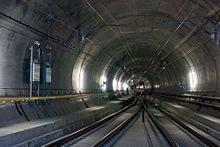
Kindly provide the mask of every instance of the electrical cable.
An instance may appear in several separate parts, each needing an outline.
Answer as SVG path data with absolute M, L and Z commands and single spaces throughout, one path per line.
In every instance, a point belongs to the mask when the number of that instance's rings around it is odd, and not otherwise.
M 96 60 L 116 68 L 120 70 L 121 70 L 121 69 L 115 66 L 110 64 L 105 61 L 86 52 L 79 49 L 80 48 L 74 47 L 72 46 L 67 44 L 64 42 L 49 35 L 25 23 L 13 18 L 12 17 L 5 14 L 1 12 L 0 11 L 0 15 L 1 15 L 6 18 L 15 22 L 29 29 L 30 29 L 30 31 L 42 37 L 50 40 L 53 41 L 53 42 L 63 46 L 74 51 L 84 54 L 93 58 L 96 59 Z
M 27 121 L 31 121 L 30 120 L 26 114 L 20 102 L 21 101 L 18 101 L 19 107 L 20 105 L 21 110 L 25 117 Z
M 24 116 L 23 115 L 19 108 L 17 104 L 17 101 L 15 101 L 15 105 L 16 109 L 20 116 Z

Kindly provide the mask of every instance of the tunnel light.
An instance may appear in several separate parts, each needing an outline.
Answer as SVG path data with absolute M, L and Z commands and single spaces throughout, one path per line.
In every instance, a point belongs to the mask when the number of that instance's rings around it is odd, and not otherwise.
M 160 88 L 160 86 L 161 85 L 157 84 L 156 83 L 155 88 Z
M 40 42 L 36 40 L 34 42 L 35 45 L 40 46 Z
M 100 85 L 102 90 L 105 91 L 106 89 L 106 84 L 107 78 L 104 76 L 103 75 L 100 79 Z
M 122 85 L 120 81 L 119 80 L 117 87 L 118 85 L 118 90 L 121 90 L 121 85 Z
M 103 85 L 102 85 L 101 89 L 103 90 L 101 91 L 106 91 L 106 84 L 105 84 Z
M 113 90 L 116 91 L 117 89 L 117 80 L 114 79 L 113 82 L 112 87 L 113 85 Z
M 84 71 L 82 70 L 80 70 L 79 75 L 78 84 L 78 88 L 81 92 L 83 90 L 83 86 L 85 85 L 83 85 L 84 79 Z
M 189 81 L 190 90 L 192 91 L 196 89 L 197 88 L 198 80 L 196 73 L 193 69 L 192 71 L 190 71 L 188 75 Z
M 124 83 L 123 86 L 123 90 L 126 90 L 128 88 L 128 84 L 126 83 Z

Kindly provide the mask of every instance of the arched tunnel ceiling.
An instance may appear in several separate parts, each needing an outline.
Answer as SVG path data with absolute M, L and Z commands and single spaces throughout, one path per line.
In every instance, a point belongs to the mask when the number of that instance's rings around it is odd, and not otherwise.
M 217 66 L 219 51 L 219 47 L 207 32 L 214 32 L 213 24 L 217 24 L 220 19 L 220 4 L 218 0 L 156 0 L 152 1 L 148 0 L 104 0 L 100 1 L 94 0 L 67 0 L 63 1 L 59 0 L 13 0 L 13 2 L 4 2 L 1 7 L 1 12 L 55 38 L 59 40 L 58 44 L 49 39 L 46 41 L 54 45 L 54 69 L 53 76 L 56 81 L 53 86 L 58 87 L 71 88 L 73 83 L 73 88 L 76 88 L 79 71 L 83 69 L 85 73 L 88 85 L 85 87 L 88 89 L 98 84 L 100 78 L 104 73 L 111 82 L 114 79 L 125 81 L 130 78 L 133 74 L 141 74 L 149 78 L 155 84 L 159 84 L 165 88 L 174 88 L 178 85 L 185 85 L 186 91 L 188 86 L 187 77 L 190 71 L 196 72 L 196 77 L 200 83 L 196 90 L 202 90 L 212 85 L 210 89 L 218 89 L 217 79 L 219 67 Z M 81 52 L 69 50 L 67 46 L 59 45 L 60 42 L 77 47 Z M 77 44 L 77 28 L 80 24 L 80 34 L 83 39 Z M 10 29 L 19 30 L 13 24 Z M 8 36 L 6 32 L 5 39 Z M 205 79 L 204 82 L 199 80 Z
M 99 45 L 101 50 L 106 53 L 114 59 L 117 59 L 113 63 L 117 62 L 129 69 L 135 70 L 136 74 L 142 73 L 149 77 L 150 76 L 159 76 L 163 71 L 161 65 L 165 61 L 170 69 L 167 71 L 169 75 L 181 76 L 181 70 L 189 70 L 196 68 L 196 62 L 200 62 L 203 57 L 209 54 L 208 48 L 206 46 L 210 43 L 214 43 L 214 41 L 198 27 L 205 25 L 207 30 L 212 31 L 212 24 L 206 22 L 205 17 L 210 17 L 218 12 L 216 5 L 220 5 L 215 1 L 210 2 L 206 1 L 190 1 L 192 0 L 184 1 L 156 1 L 152 2 L 146 1 L 134 1 L 110 1 L 112 2 L 104 1 L 100 2 L 92 1 L 86 1 L 82 4 L 87 4 L 93 14 L 104 24 L 124 24 L 128 27 L 106 27 L 96 32 L 90 39 L 95 41 Z M 200 57 L 193 53 L 198 49 L 203 51 L 206 55 L 201 55 Z M 167 24 L 162 22 L 165 20 L 176 20 L 180 23 Z M 195 22 L 196 26 L 186 22 L 189 20 Z M 179 68 L 177 72 L 175 63 L 183 68 Z M 100 59 L 104 55 L 99 52 Z

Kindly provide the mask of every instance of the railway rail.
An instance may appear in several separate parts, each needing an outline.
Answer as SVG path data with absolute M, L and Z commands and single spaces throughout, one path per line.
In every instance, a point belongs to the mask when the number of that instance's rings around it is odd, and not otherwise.
M 115 113 L 91 125 L 80 130 L 49 143 L 44 146 L 71 146 L 75 147 L 86 146 L 98 147 L 105 146 L 113 146 L 117 147 L 128 144 L 127 145 L 131 144 L 151 147 L 158 146 L 164 147 L 169 146 L 175 147 L 184 146 L 199 146 L 197 147 L 206 146 L 219 146 L 217 144 L 206 137 L 201 135 L 197 130 L 193 129 L 188 125 L 184 122 L 174 117 L 170 114 L 161 108 L 157 108 L 146 103 L 146 101 L 142 99 L 138 99 L 138 103 L 134 102 L 134 103 Z M 133 138 L 133 142 L 128 142 Z
M 57 147 L 67 144 L 67 143 L 72 141 L 78 138 L 79 138 L 89 132 L 92 131 L 96 130 L 99 126 L 104 124 L 111 120 L 112 120 L 117 117 L 119 116 L 126 111 L 136 104 L 137 101 L 134 101 L 133 103 L 125 107 L 119 111 L 112 114 L 92 124 L 77 131 L 62 137 L 57 139 L 58 140 L 55 140 L 44 145 L 44 147 L 54 147 L 58 146 Z

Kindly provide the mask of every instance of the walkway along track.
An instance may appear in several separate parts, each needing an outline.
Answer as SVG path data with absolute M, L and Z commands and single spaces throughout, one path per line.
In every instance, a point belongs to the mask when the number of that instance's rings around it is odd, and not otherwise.
M 156 95 L 158 99 L 164 98 L 169 99 L 175 101 L 183 102 L 192 104 L 197 105 L 201 107 L 211 108 L 219 111 L 220 109 L 219 101 L 220 103 L 220 97 L 205 96 L 193 95 L 188 95 L 190 94 L 184 95 L 183 94 L 181 95 L 172 94 L 158 93 L 154 92 L 153 94 L 155 97 Z M 212 104 L 212 102 L 219 102 L 216 104 Z

